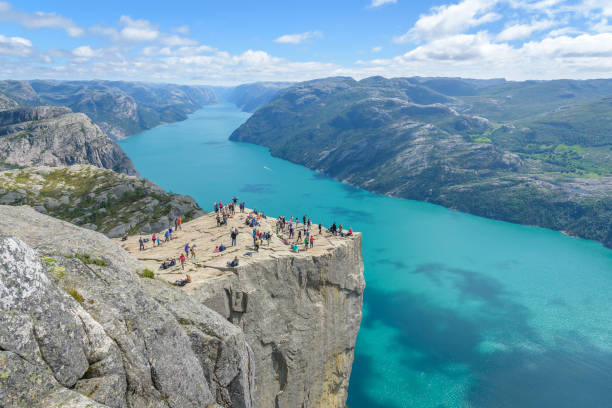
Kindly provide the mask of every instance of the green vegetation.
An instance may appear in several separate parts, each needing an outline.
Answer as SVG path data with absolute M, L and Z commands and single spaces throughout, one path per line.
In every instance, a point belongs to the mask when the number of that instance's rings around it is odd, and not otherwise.
M 154 272 L 148 269 L 144 269 L 140 274 L 141 277 L 153 279 L 155 277 Z
M 19 191 L 27 191 L 25 195 L 14 196 L 12 205 L 44 206 L 49 215 L 81 225 L 93 225 L 97 231 L 107 233 L 120 225 L 127 225 L 126 231 L 130 234 L 136 234 L 142 231 L 147 231 L 151 224 L 173 214 L 182 214 L 185 222 L 203 213 L 194 201 L 183 196 L 166 193 L 149 181 L 90 166 L 60 168 L 49 171 L 40 171 L 36 169 L 13 170 L 0 173 L 0 190 L 4 190 L 4 194 Z
M 102 259 L 93 258 L 90 254 L 84 253 L 83 254 L 79 253 L 74 255 L 74 257 L 78 259 L 82 262 L 89 265 L 94 265 L 104 267 L 104 266 L 108 266 L 107 262 Z
M 82 295 L 75 289 L 68 289 L 67 292 L 70 296 L 72 296 L 75 300 L 81 304 L 83 303 L 84 299 Z

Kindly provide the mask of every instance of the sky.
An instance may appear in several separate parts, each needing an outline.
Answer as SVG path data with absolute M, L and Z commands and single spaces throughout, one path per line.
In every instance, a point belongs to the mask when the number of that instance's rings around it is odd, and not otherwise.
M 0 1 L 0 79 L 101 79 L 219 85 L 230 85 L 258 81 L 298 81 L 331 76 L 351 76 L 357 79 L 375 75 L 388 77 L 411 76 L 440 76 L 482 78 L 505 78 L 509 80 L 571 78 L 612 78 L 612 0 L 465 0 L 443 1 L 391 0 L 286 0 L 282 1 L 252 0 L 186 0 L 160 1 L 146 0 L 64 1 Z

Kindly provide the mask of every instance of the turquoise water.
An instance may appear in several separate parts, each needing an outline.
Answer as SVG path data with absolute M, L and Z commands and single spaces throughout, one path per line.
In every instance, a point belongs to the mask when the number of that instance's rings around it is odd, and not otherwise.
M 173 192 L 192 195 L 205 210 L 216 200 L 227 200 L 234 195 L 271 215 L 307 215 L 328 225 L 335 220 L 363 232 L 363 250 L 367 285 L 362 325 L 358 338 L 348 403 L 351 408 L 407 407 L 612 407 L 612 251 L 595 242 L 567 237 L 553 231 L 490 220 L 448 210 L 434 205 L 379 196 L 342 184 L 297 165 L 270 156 L 266 148 L 227 141 L 229 134 L 250 116 L 229 105 L 218 105 L 199 110 L 186 121 L 155 128 L 120 142 L 142 175 Z

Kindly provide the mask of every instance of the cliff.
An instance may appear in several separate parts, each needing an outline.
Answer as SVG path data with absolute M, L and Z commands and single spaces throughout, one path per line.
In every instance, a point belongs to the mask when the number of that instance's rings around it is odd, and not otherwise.
M 180 216 L 186 221 L 205 214 L 191 197 L 166 192 L 151 181 L 119 173 L 89 165 L 74 165 L 66 167 L 34 167 L 0 172 L 0 204 L 17 205 L 29 205 L 38 211 L 105 234 L 110 237 L 118 237 L 128 233 L 148 233 L 158 231 L 174 223 L 174 219 Z
M 105 236 L 38 213 L 26 207 L 0 207 L 0 406 L 21 407 L 153 407 L 158 408 L 201 407 L 247 408 L 252 406 L 254 360 L 252 352 L 241 330 L 185 293 L 159 280 L 141 277 L 142 265 Z
M 106 168 L 132 175 L 138 174 L 131 161 L 120 148 L 85 115 L 80 113 L 72 113 L 70 109 L 62 107 L 39 106 L 32 108 L 15 108 L 0 111 L 0 165 L 26 166 L 39 165 L 46 165 L 50 166 L 80 164 L 92 164 L 102 168 Z
M 119 243 L 136 256 L 160 278 L 172 281 L 189 274 L 193 281 L 182 289 L 192 298 L 216 311 L 242 329 L 254 353 L 255 365 L 255 379 L 254 406 L 262 408 L 272 407 L 287 408 L 300 407 L 343 408 L 346 400 L 356 338 L 360 323 L 364 284 L 360 234 L 347 238 L 334 236 L 324 230 L 321 236 L 316 230 L 314 247 L 296 254 L 274 234 L 269 245 L 265 242 L 258 252 L 253 251 L 251 229 L 244 224 L 245 214 L 238 214 L 230 220 L 227 226 L 217 227 L 214 214 L 208 214 L 184 225 L 176 239 L 153 248 L 148 242 L 146 251 L 139 251 L 136 237 Z M 186 243 L 197 246 L 197 258 L 188 260 L 184 270 L 177 266 L 164 270 L 159 269 L 162 260 L 180 255 Z M 274 232 L 275 218 L 261 219 L 260 231 Z M 229 227 L 239 228 L 238 245 L 231 248 Z M 239 268 L 227 268 L 227 261 L 233 260 L 236 255 L 239 259 Z M 215 253 L 214 247 L 223 244 L 229 247 L 225 252 Z
M 0 406 L 23 407 L 157 407 L 161 408 L 198 407 L 325 407 L 344 408 L 355 340 L 359 326 L 364 285 L 360 234 L 347 239 L 323 233 L 310 250 L 294 254 L 276 237 L 258 252 L 246 257 L 250 239 L 239 215 L 229 222 L 241 227 L 239 246 L 222 253 L 213 253 L 211 246 L 228 241 L 227 226 L 215 227 L 214 215 L 207 215 L 185 224 L 173 241 L 140 252 L 134 237 L 119 242 L 141 258 L 141 262 L 104 236 L 47 216 L 26 207 L 0 206 Z M 158 268 L 160 260 L 180 252 L 185 242 L 197 243 L 197 258 L 188 261 L 186 270 Z M 185 276 L 188 272 L 193 281 L 180 289 L 166 283 Z M 226 260 L 240 256 L 239 268 L 226 268 Z M 271 227 L 274 219 L 263 220 L 262 229 Z

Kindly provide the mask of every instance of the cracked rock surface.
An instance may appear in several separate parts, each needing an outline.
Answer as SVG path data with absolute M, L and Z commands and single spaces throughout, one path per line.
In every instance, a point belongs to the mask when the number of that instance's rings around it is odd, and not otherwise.
M 159 280 L 140 277 L 141 264 L 105 236 L 41 214 L 27 207 L 0 206 L 0 406 L 25 407 L 251 407 L 254 384 L 254 357 L 241 330 L 216 313 L 177 289 Z

